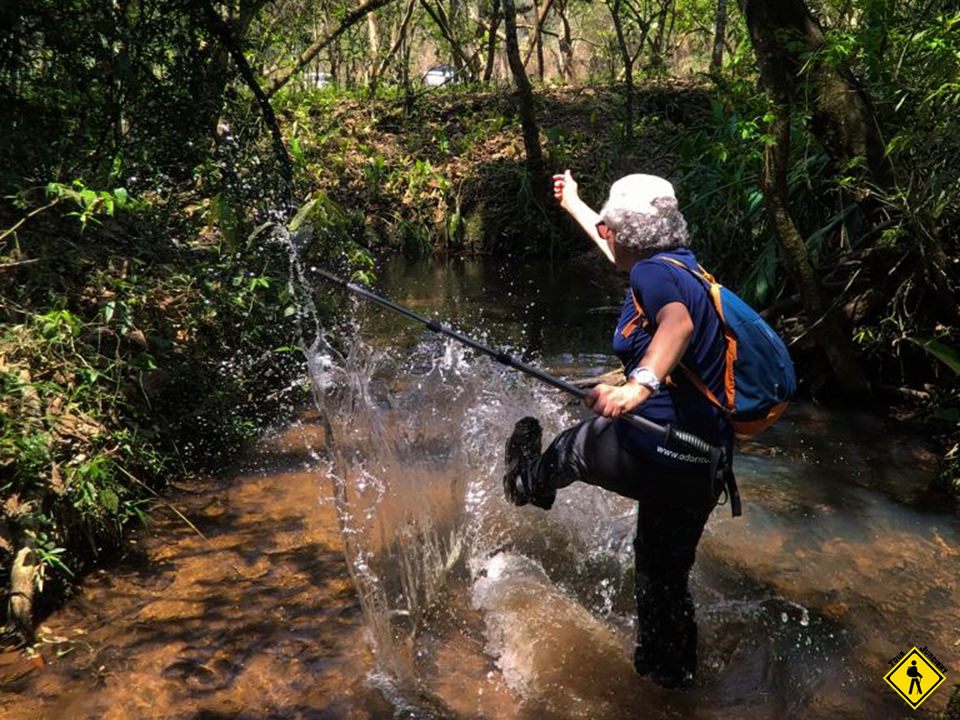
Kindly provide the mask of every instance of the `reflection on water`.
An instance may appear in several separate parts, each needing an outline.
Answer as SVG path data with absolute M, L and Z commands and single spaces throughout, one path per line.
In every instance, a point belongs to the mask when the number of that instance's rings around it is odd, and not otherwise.
M 743 448 L 737 462 L 745 515 L 736 520 L 719 507 L 707 527 L 691 582 L 700 622 L 701 683 L 690 693 L 667 692 L 635 675 L 630 662 L 633 634 L 633 503 L 585 486 L 564 489 L 552 511 L 507 506 L 500 491 L 503 441 L 520 416 L 537 414 L 548 437 L 585 413 L 563 397 L 377 308 L 358 306 L 359 333 L 346 339 L 342 357 L 314 351 L 310 360 L 316 395 L 335 440 L 331 484 L 315 453 L 328 439 L 321 420 L 310 415 L 263 447 L 261 471 L 241 473 L 228 488 L 186 502 L 209 543 L 180 526 L 165 527 L 150 547 L 151 564 L 135 564 L 87 585 L 80 600 L 51 621 L 56 634 L 90 626 L 90 634 L 61 644 L 71 653 L 0 700 L 0 717 L 257 718 L 611 718 L 933 718 L 945 704 L 960 661 L 960 592 L 957 585 L 960 534 L 954 510 L 939 509 L 925 491 L 934 465 L 921 439 L 894 433 L 875 417 L 796 404 L 775 428 Z M 554 372 L 608 369 L 607 345 L 617 293 L 586 268 L 498 270 L 488 263 L 458 263 L 386 267 L 382 289 L 394 299 L 532 357 Z M 889 659 L 913 646 L 930 648 L 948 668 L 947 683 L 914 712 L 882 680 Z M 349 580 L 339 558 L 343 551 L 350 560 Z
M 512 350 L 526 357 L 539 358 L 545 365 L 555 368 L 575 368 L 579 372 L 609 364 L 611 329 L 619 315 L 622 298 L 618 281 L 607 268 L 585 261 L 572 261 L 565 265 L 549 265 L 540 261 L 533 263 L 517 259 L 502 263 L 458 259 L 412 262 L 398 256 L 387 259 L 379 270 L 382 278 L 379 286 L 389 297 L 422 315 L 433 316 L 491 345 Z M 362 307 L 364 335 L 368 340 L 389 337 L 394 344 L 418 342 L 422 329 L 376 307 Z

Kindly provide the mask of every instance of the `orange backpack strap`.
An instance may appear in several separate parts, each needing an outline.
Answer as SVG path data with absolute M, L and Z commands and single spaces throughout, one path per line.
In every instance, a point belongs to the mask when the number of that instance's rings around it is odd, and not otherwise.
M 631 297 L 635 309 L 636 315 L 625 325 L 621 331 L 621 335 L 625 338 L 629 338 L 638 327 L 647 328 L 650 324 L 636 295 L 631 288 Z
M 720 291 L 722 287 L 708 271 L 698 264 L 698 271 L 694 270 L 683 262 L 667 256 L 660 255 L 656 258 L 671 263 L 685 270 L 699 279 L 707 285 L 710 298 L 720 320 L 725 340 L 724 386 L 726 405 L 720 403 L 703 381 L 693 372 L 681 364 L 682 369 L 694 385 L 715 405 L 729 412 L 735 407 L 735 382 L 734 369 L 737 356 L 737 338 L 727 323 L 724 315 Z
M 682 363 L 677 364 L 691 382 L 702 394 L 706 396 L 709 401 L 717 407 L 726 412 L 732 412 L 729 408 L 718 400 L 714 393 L 710 389 L 701 379 L 697 374 L 692 371 Z
M 719 284 L 716 280 L 714 276 L 703 268 L 703 266 L 698 264 L 698 269 L 700 274 L 708 281 L 712 284 Z

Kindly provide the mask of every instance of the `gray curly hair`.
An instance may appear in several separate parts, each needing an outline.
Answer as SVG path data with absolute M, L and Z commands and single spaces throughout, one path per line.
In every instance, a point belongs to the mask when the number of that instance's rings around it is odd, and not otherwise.
M 679 209 L 677 198 L 666 196 L 652 199 L 649 203 L 653 212 L 647 213 L 619 207 L 605 207 L 601 214 L 601 219 L 615 234 L 615 241 L 617 245 L 637 251 L 654 253 L 689 245 L 689 235 L 686 221 Z

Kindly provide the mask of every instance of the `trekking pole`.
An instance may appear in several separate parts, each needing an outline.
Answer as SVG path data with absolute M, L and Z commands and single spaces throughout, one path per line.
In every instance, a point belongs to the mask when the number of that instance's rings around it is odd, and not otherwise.
M 432 319 L 425 318 L 404 307 L 371 292 L 362 286 L 346 281 L 331 273 L 317 268 L 315 272 L 355 294 L 394 311 L 422 324 L 432 331 L 446 336 L 491 357 L 501 364 L 511 367 L 544 383 L 582 400 L 586 397 L 587 393 L 581 388 L 520 361 L 508 354 L 488 347 Z M 711 445 L 699 437 L 686 431 L 674 429 L 671 425 L 661 425 L 646 418 L 632 414 L 627 414 L 620 417 L 641 429 L 658 437 L 666 444 L 674 444 L 693 451 L 701 456 L 711 458 L 712 464 L 719 455 L 719 449 Z

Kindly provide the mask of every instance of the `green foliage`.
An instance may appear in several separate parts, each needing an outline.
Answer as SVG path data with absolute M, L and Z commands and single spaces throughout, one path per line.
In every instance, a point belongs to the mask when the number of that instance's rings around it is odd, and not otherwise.
M 363 169 L 364 175 L 368 183 L 369 190 L 376 192 L 383 184 L 387 176 L 385 168 L 385 159 L 382 154 L 371 152 L 369 161 L 363 165 Z
M 0 339 L 0 415 L 3 419 L 0 452 L 5 459 L 0 468 L 0 494 L 4 499 L 2 514 L 18 546 L 26 544 L 35 546 L 41 565 L 38 581 L 57 580 L 82 568 L 88 557 L 118 546 L 122 527 L 132 518 L 143 518 L 144 494 L 126 484 L 120 470 L 133 467 L 155 476 L 164 471 L 166 461 L 148 431 L 141 431 L 142 419 L 124 391 L 123 372 L 117 355 L 109 362 L 96 332 L 105 328 L 97 322 L 89 322 L 64 308 L 31 315 L 26 322 L 9 326 Z M 117 424 L 122 417 L 126 426 Z
M 425 257 L 430 255 L 434 248 L 432 235 L 429 227 L 421 223 L 411 221 L 402 217 L 398 221 L 397 230 L 401 240 L 402 251 L 409 257 Z
M 48 196 L 68 201 L 77 206 L 78 210 L 69 212 L 68 216 L 77 217 L 84 230 L 90 221 L 99 222 L 98 216 L 113 217 L 117 210 L 130 211 L 143 209 L 146 204 L 133 199 L 124 188 L 97 191 L 86 187 L 82 180 L 76 179 L 68 185 L 56 182 L 48 183 L 45 189 Z
M 943 459 L 940 472 L 937 478 L 937 484 L 960 499 L 960 441 L 949 447 Z
M 562 126 L 556 126 L 545 129 L 547 141 L 545 148 L 548 165 L 555 168 L 566 168 L 570 166 L 571 162 L 578 154 L 583 144 L 584 137 L 579 129 L 572 129 Z
M 362 243 L 365 234 L 364 219 L 359 210 L 347 211 L 321 190 L 315 193 L 313 198 L 300 207 L 286 227 L 293 236 L 293 243 L 298 247 L 302 260 L 326 264 L 333 261 L 338 269 L 342 269 L 354 280 L 369 284 L 374 280 L 373 270 L 376 262 L 370 252 Z
M 301 400 L 301 390 L 294 380 L 302 370 L 300 356 L 287 350 L 298 335 L 297 298 L 291 295 L 288 247 L 272 222 L 258 221 L 258 204 L 239 205 L 236 192 L 223 179 L 236 174 L 223 160 L 209 165 L 205 182 L 221 190 L 189 206 L 196 221 L 176 234 L 195 233 L 189 244 L 170 243 L 171 233 L 153 233 L 155 223 L 168 222 L 180 206 L 142 205 L 120 191 L 92 191 L 80 183 L 50 186 L 63 212 L 21 226 L 16 245 L 5 247 L 0 262 L 33 254 L 17 282 L 4 287 L 1 307 L 10 320 L 0 338 L 0 521 L 9 532 L 0 544 L 0 568 L 7 567 L 16 546 L 33 545 L 42 561 L 39 581 L 56 589 L 103 554 L 119 548 L 126 526 L 145 520 L 154 492 L 174 470 L 215 462 L 251 438 L 284 406 Z M 363 234 L 363 219 L 319 195 L 308 210 L 320 241 L 311 244 L 311 258 L 325 265 L 344 252 L 359 279 L 370 280 L 373 260 L 354 240 Z M 325 300 L 317 298 L 316 308 L 327 313 Z
M 921 341 L 911 337 L 910 340 L 921 347 L 951 370 L 956 375 L 960 378 L 960 353 L 954 348 L 938 340 L 934 340 Z
M 956 304 L 955 295 L 960 277 L 951 265 L 960 250 L 957 240 L 960 235 L 960 170 L 953 160 L 960 151 L 960 118 L 956 110 L 960 100 L 960 32 L 960 11 L 944 3 L 887 3 L 876 0 L 860 0 L 855 4 L 861 15 L 839 21 L 834 44 L 847 46 L 844 59 L 852 71 L 862 77 L 876 108 L 885 135 L 887 155 L 894 169 L 894 183 L 883 188 L 842 177 L 838 181 L 850 192 L 870 198 L 883 209 L 875 220 L 883 229 L 870 238 L 871 250 L 897 260 L 897 272 L 875 278 L 890 300 L 868 331 L 875 345 L 899 360 L 893 382 L 918 382 L 922 375 L 933 373 L 948 384 L 953 377 L 941 375 L 944 367 L 956 371 L 956 314 L 945 309 Z M 925 350 L 921 355 L 911 348 L 918 346 Z
M 727 90 L 728 103 L 713 101 L 711 114 L 705 118 L 703 124 L 682 134 L 678 141 L 683 178 L 679 184 L 682 193 L 683 209 L 703 262 L 722 278 L 742 278 L 740 290 L 747 301 L 758 306 L 764 306 L 778 290 L 781 277 L 777 247 L 763 211 L 763 197 L 760 185 L 764 149 L 771 141 L 765 130 L 769 112 L 764 97 L 747 83 L 731 83 Z
M 5 193 L 44 178 L 87 177 L 90 185 L 107 185 L 135 175 L 139 184 L 174 175 L 182 178 L 182 158 L 201 155 L 201 137 L 214 127 L 219 111 L 219 97 L 208 97 L 222 92 L 228 69 L 198 5 L 184 4 L 178 6 L 96 2 L 92 0 L 34 0 L 15 4 L 7 13 L 14 15 L 0 31 L 0 84 L 6 89 L 5 102 L 0 103 L 0 121 L 5 141 L 0 148 L 0 192 Z
M 892 131 L 887 147 L 888 154 L 897 165 L 900 173 L 897 191 L 888 198 L 904 215 L 918 223 L 925 231 L 934 235 L 945 234 L 947 228 L 956 223 L 960 210 L 959 170 L 951 158 L 960 150 L 960 119 L 956 110 L 960 105 L 960 32 L 960 12 L 933 12 L 921 23 L 908 9 L 903 7 L 899 13 L 891 12 L 886 21 L 884 42 L 874 51 L 897 54 L 898 64 L 892 68 L 880 58 L 866 56 L 863 61 L 874 70 L 875 82 L 872 89 L 884 111 Z

